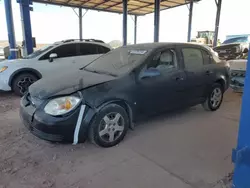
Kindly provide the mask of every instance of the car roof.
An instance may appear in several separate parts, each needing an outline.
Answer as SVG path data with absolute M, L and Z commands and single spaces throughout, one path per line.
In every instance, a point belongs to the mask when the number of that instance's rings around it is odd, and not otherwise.
M 173 42 L 160 42 L 156 43 L 144 43 L 131 45 L 125 46 L 132 49 L 133 48 L 138 49 L 142 48 L 143 49 L 156 49 L 165 47 L 170 46 L 179 46 L 196 47 L 202 47 L 206 49 L 209 49 L 210 47 L 206 45 L 202 44 L 194 43 L 189 43 Z
M 81 43 L 94 44 L 106 47 L 110 49 L 112 48 L 110 45 L 105 43 L 93 41 L 86 41 L 82 40 L 84 41 L 78 40 L 70 40 L 72 41 L 68 40 L 70 41 L 63 41 L 55 42 L 54 45 L 70 44 L 79 43 Z

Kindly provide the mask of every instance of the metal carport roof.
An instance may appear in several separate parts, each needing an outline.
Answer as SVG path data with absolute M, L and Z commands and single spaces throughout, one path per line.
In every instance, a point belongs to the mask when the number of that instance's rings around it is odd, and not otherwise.
M 123 12 L 123 1 L 121 0 L 33 0 L 33 2 L 58 5 L 64 6 L 75 7 L 81 7 L 86 9 L 104 11 L 108 12 L 121 13 Z M 135 15 L 143 15 L 147 14 L 155 12 L 154 11 L 154 0 L 128 0 L 128 14 Z M 176 7 L 187 4 L 189 4 L 191 0 L 162 0 L 160 3 L 160 10 L 164 10 Z M 198 0 L 193 0 L 196 1 L 200 1 Z

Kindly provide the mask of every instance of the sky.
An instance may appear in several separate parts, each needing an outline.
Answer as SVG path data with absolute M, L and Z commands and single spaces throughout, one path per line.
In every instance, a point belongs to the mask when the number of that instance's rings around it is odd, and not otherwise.
M 73 38 L 79 38 L 79 33 L 78 18 L 72 8 L 34 3 L 33 5 L 34 11 L 31 12 L 32 34 L 36 39 L 36 43 L 52 43 L 56 41 Z M 122 41 L 122 14 L 108 13 L 89 10 L 83 18 L 83 38 L 92 38 L 104 40 L 105 42 L 109 42 L 113 40 L 118 40 Z M 250 34 L 250 27 L 247 19 L 249 16 L 250 0 L 223 0 L 222 5 L 219 34 L 219 38 L 222 42 L 227 35 L 236 34 Z M 160 14 L 160 42 L 184 42 L 187 40 L 188 20 L 189 8 L 185 5 L 183 6 L 163 11 Z M 192 32 L 192 37 L 195 37 L 198 30 L 214 30 L 216 11 L 216 6 L 214 0 L 203 0 L 194 4 Z M 137 22 L 137 43 L 149 42 L 153 42 L 154 18 L 154 14 L 149 14 L 147 15 L 138 17 Z M 22 41 L 22 34 L 20 12 L 19 5 L 16 0 L 12 0 L 12 5 L 14 20 L 15 33 L 17 41 Z M 4 6 L 4 1 L 0 0 L 0 40 L 7 40 L 7 31 Z M 128 18 L 128 43 L 133 43 L 134 39 L 134 17 L 129 15 Z

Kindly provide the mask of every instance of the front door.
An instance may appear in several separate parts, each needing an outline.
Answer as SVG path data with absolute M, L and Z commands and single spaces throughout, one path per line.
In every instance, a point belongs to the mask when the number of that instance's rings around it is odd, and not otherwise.
M 143 67 L 138 76 L 138 87 L 137 91 L 138 97 L 137 95 L 138 100 L 137 105 L 140 111 L 144 113 L 155 113 L 161 111 L 179 107 L 183 104 L 183 100 L 185 100 L 186 79 L 186 75 L 184 71 L 180 69 L 179 61 L 177 57 L 176 52 L 174 48 L 167 48 L 169 49 L 164 49 L 157 52 L 147 61 L 147 64 Z M 154 70 L 160 74 L 150 77 L 144 77 L 144 73 L 148 70 Z
M 77 68 L 75 61 L 75 59 L 77 55 L 77 50 L 75 42 L 70 44 L 65 44 L 57 47 L 48 52 L 43 56 L 39 58 L 38 62 L 36 62 L 36 69 L 40 71 L 38 72 L 41 72 L 43 77 L 52 76 L 50 75 L 57 74 L 62 74 L 67 72 L 68 71 L 73 70 Z M 50 54 L 53 54 L 51 53 L 57 54 L 57 57 L 55 58 L 51 61 L 49 59 Z

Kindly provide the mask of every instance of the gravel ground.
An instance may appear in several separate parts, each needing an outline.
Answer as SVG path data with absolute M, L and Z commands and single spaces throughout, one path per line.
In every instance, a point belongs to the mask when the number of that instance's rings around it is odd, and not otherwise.
M 104 165 L 111 165 L 113 169 L 118 164 L 122 164 L 131 159 L 123 156 L 128 155 L 128 148 L 137 137 L 141 139 L 142 134 L 150 134 L 152 128 L 146 127 L 142 129 L 142 126 L 138 126 L 138 130 L 131 132 L 127 137 L 128 142 L 112 149 L 105 149 L 99 148 L 88 143 L 81 144 L 74 146 L 70 144 L 55 144 L 41 140 L 30 134 L 22 124 L 18 116 L 19 104 L 20 98 L 10 93 L 0 93 L 0 180 L 0 188 L 41 188 L 45 188 L 56 187 L 60 188 L 69 187 L 90 187 L 95 176 L 100 176 L 105 170 Z M 239 94 L 231 93 L 225 97 L 223 111 L 228 111 L 226 116 L 223 112 L 222 114 L 234 124 L 238 125 L 238 120 L 241 98 Z M 198 111 L 202 117 L 207 115 L 199 108 L 194 108 L 188 113 L 192 115 L 194 111 Z M 109 180 L 117 183 L 118 179 L 112 179 L 114 173 Z M 93 184 L 92 186 L 97 188 L 105 186 Z M 170 118 L 170 122 L 176 123 L 174 118 Z M 188 117 L 190 120 L 190 115 L 181 115 L 180 116 Z M 158 119 L 154 124 L 160 124 Z M 139 184 L 138 186 L 129 186 L 140 188 Z M 130 158 L 137 158 L 134 155 Z M 163 187 L 170 187 L 161 185 Z M 159 125 L 157 128 L 160 129 Z M 134 167 L 137 168 L 136 164 Z

